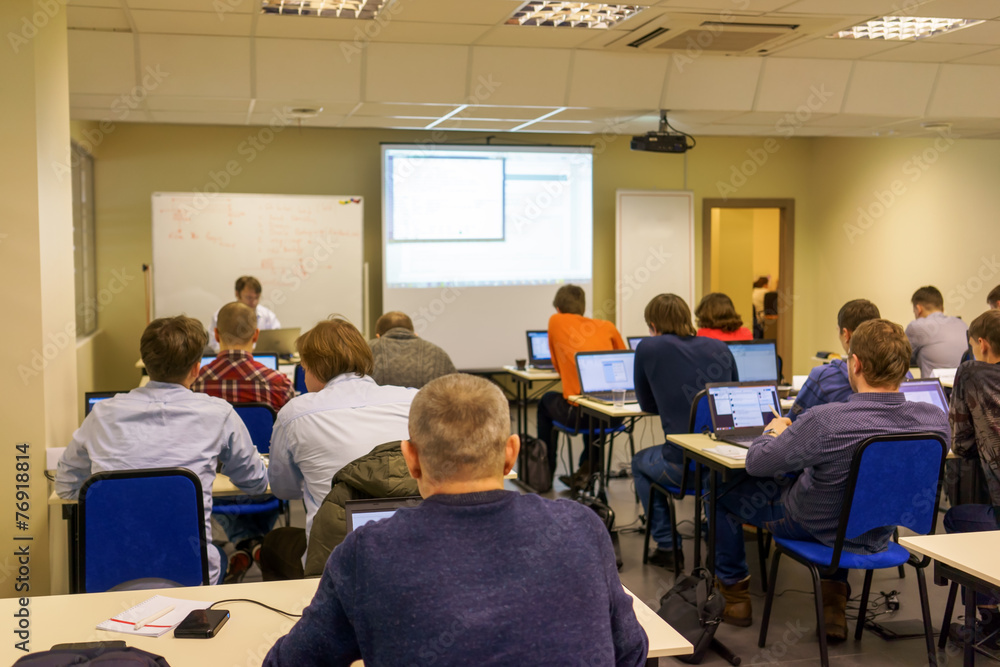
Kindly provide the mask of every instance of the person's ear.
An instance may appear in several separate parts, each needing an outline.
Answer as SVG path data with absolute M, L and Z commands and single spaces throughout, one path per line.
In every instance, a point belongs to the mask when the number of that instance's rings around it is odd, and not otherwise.
M 401 451 L 411 477 L 415 480 L 420 480 L 422 473 L 419 459 L 419 455 L 415 446 L 408 440 L 401 440 Z
M 221 345 L 221 340 L 218 328 L 214 328 L 213 331 L 214 340 L 220 343 Z
M 520 448 L 520 439 L 518 434 L 511 434 L 505 443 L 504 456 L 504 475 L 506 476 L 513 468 L 517 460 Z
M 258 340 L 260 331 L 259 329 L 256 329 L 251 340 L 251 344 L 256 344 Z

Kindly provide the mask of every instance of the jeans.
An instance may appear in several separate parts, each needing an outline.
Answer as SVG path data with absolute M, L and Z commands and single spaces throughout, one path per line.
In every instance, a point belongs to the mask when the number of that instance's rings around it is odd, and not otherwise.
M 798 540 L 814 540 L 808 529 L 785 515 L 782 497 L 783 485 L 773 479 L 744 476 L 720 488 L 715 512 L 716 528 L 716 548 L 715 557 L 716 575 L 723 584 L 730 585 L 740 582 L 749 575 L 746 559 L 742 524 L 747 524 L 766 529 L 777 537 Z M 823 578 L 847 582 L 847 569 L 840 568 L 834 575 Z
M 244 540 L 252 538 L 261 539 L 271 530 L 280 514 L 280 509 L 268 512 L 254 514 L 233 516 L 216 513 L 213 517 L 225 531 L 230 542 L 237 545 Z M 213 506 L 246 504 L 247 499 L 243 497 L 221 498 L 213 500 Z M 266 496 L 250 496 L 251 501 L 256 502 L 271 498 Z
M 958 533 L 992 531 L 1000 529 L 994 506 L 979 504 L 965 504 L 953 507 L 946 513 L 943 523 L 946 533 Z M 998 604 L 998 598 L 996 594 L 992 594 L 977 592 L 977 606 L 993 606 Z
M 562 394 L 558 392 L 548 392 L 540 399 L 537 410 L 537 416 L 538 438 L 546 444 L 550 469 L 554 472 L 556 468 L 558 444 L 558 440 L 553 434 L 553 422 L 558 422 L 570 428 L 585 429 L 587 425 L 586 420 L 581 417 L 580 410 L 566 401 Z M 589 460 L 591 435 L 584 431 L 583 436 L 585 446 L 579 458 L 579 466 Z M 600 453 L 595 450 L 594 457 L 597 461 Z
M 662 494 L 657 493 L 653 499 L 653 506 L 649 507 L 649 495 L 652 482 L 667 487 L 679 487 L 682 481 L 683 465 L 683 450 L 677 446 L 666 444 L 662 446 L 648 448 L 637 453 L 632 461 L 632 472 L 635 482 L 635 487 L 647 518 L 647 527 L 652 538 L 661 550 L 673 550 L 672 531 L 670 523 L 668 501 Z

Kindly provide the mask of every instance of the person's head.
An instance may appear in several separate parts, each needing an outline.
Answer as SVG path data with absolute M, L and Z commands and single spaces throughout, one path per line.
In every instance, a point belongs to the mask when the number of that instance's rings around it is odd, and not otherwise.
M 977 360 L 992 363 L 1000 362 L 1000 309 L 993 309 L 983 313 L 971 322 L 968 332 L 974 355 Z
M 568 284 L 561 287 L 557 291 L 553 301 L 553 305 L 559 313 L 569 314 L 584 315 L 586 304 L 586 298 L 584 290 L 576 285 Z
M 360 377 L 371 374 L 374 366 L 372 352 L 367 342 L 355 326 L 345 319 L 332 318 L 320 322 L 315 326 L 297 339 L 296 344 L 304 371 L 307 388 L 311 392 L 319 391 L 333 378 L 346 373 L 352 373 Z
M 851 337 L 857 326 L 866 321 L 880 318 L 880 312 L 875 304 L 865 299 L 855 299 L 844 304 L 838 313 L 837 320 L 839 336 L 844 350 L 848 352 Z
M 702 298 L 695 311 L 698 327 L 712 329 L 717 329 L 727 332 L 736 332 L 743 324 L 743 320 L 736 311 L 731 298 L 722 293 L 709 293 Z
M 261 284 L 254 276 L 241 276 L 236 280 L 235 287 L 235 293 L 237 300 L 255 309 L 258 304 L 262 290 Z
M 901 326 L 885 319 L 874 319 L 863 322 L 856 327 L 851 338 L 848 363 L 850 385 L 854 391 L 896 391 L 908 372 L 912 350 L 911 345 Z
M 404 313 L 399 311 L 390 311 L 378 318 L 375 329 L 376 337 L 380 337 L 392 329 L 397 328 L 404 328 L 414 333 L 414 326 L 410 317 Z
M 911 302 L 913 307 L 914 316 L 918 318 L 925 317 L 935 312 L 940 312 L 944 310 L 944 303 L 942 294 L 935 286 L 924 286 L 915 291 L 911 298 Z
M 140 344 L 140 355 L 150 380 L 179 384 L 189 387 L 198 374 L 202 354 L 208 339 L 201 322 L 196 319 L 181 315 L 174 317 L 157 319 L 148 324 L 141 337 Z
M 763 288 L 768 286 L 769 280 L 768 276 L 761 276 L 754 281 L 753 286 L 755 288 Z
M 1000 309 L 1000 284 L 992 289 L 989 293 L 987 297 L 987 304 L 990 309 Z
M 237 301 L 224 305 L 218 313 L 217 324 L 214 334 L 222 350 L 234 349 L 252 351 L 255 342 L 259 334 L 255 309 L 241 302 Z
M 672 294 L 660 294 L 653 298 L 647 305 L 644 312 L 644 317 L 651 334 L 655 335 L 668 334 L 673 334 L 681 336 L 693 336 L 697 333 L 692 324 L 691 312 L 685 301 L 679 296 Z
M 422 497 L 439 493 L 456 493 L 489 488 L 502 488 L 503 477 L 514 465 L 519 447 L 519 436 L 511 435 L 509 405 L 500 388 L 485 379 L 469 375 L 454 373 L 432 380 L 419 391 L 409 407 L 409 439 L 403 442 L 403 453 L 412 477 L 417 480 Z

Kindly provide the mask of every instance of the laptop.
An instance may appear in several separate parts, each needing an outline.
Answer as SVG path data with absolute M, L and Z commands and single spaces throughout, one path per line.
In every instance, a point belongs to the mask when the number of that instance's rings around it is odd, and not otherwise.
M 777 384 L 778 380 L 778 366 L 775 340 L 754 340 L 752 341 L 735 341 L 727 343 L 736 363 L 739 380 L 743 382 L 769 382 Z
M 256 351 L 253 355 L 254 360 L 260 363 L 270 370 L 277 370 L 278 363 L 277 354 L 257 354 Z M 217 357 L 217 355 L 204 355 L 201 359 L 201 366 L 205 366 L 214 361 Z
M 122 394 L 129 393 L 126 391 L 111 391 L 109 392 L 87 392 L 84 394 L 85 402 L 85 416 L 90 414 L 95 404 L 101 401 L 112 397 L 118 394 Z
M 345 500 L 346 528 L 348 533 L 365 524 L 390 517 L 401 507 L 416 507 L 423 499 L 419 496 L 356 500 Z
M 928 378 L 924 379 L 906 380 L 900 384 L 900 389 L 907 401 L 923 402 L 935 405 L 947 414 L 949 411 L 949 406 L 942 387 L 940 379 L 936 378 Z
M 628 345 L 631 350 L 635 351 L 637 348 L 639 343 L 646 338 L 650 336 L 632 336 L 627 338 Z
M 630 350 L 618 351 L 586 352 L 577 353 L 575 358 L 582 396 L 604 403 L 613 404 L 613 390 L 626 389 L 625 403 L 635 403 L 634 362 L 635 352 Z
M 753 440 L 762 434 L 766 425 L 774 419 L 774 411 L 780 414 L 779 399 L 776 385 L 772 382 L 740 382 L 738 383 L 710 383 L 706 385 L 713 430 L 717 439 L 732 444 L 743 447 L 749 447 Z
M 295 346 L 295 342 L 300 335 L 300 327 L 267 330 L 261 330 L 255 347 L 254 354 L 255 358 L 260 354 L 293 355 L 296 351 Z
M 554 368 L 548 341 L 548 334 L 547 330 L 526 331 L 528 350 L 528 362 L 531 367 L 541 369 L 550 370 Z

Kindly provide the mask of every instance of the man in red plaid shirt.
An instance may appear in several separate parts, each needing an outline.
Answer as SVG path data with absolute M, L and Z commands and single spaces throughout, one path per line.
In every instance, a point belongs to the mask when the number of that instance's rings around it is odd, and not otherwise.
M 220 344 L 220 353 L 212 362 L 202 367 L 199 375 L 192 385 L 191 389 L 221 398 L 231 403 L 260 402 L 270 405 L 276 412 L 290 399 L 292 388 L 289 379 L 283 374 L 268 368 L 253 360 L 252 351 L 258 336 L 257 317 L 253 309 L 240 302 L 226 304 L 219 312 L 217 326 L 213 333 Z

